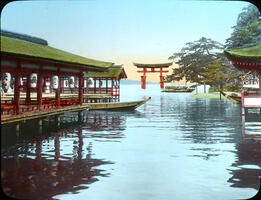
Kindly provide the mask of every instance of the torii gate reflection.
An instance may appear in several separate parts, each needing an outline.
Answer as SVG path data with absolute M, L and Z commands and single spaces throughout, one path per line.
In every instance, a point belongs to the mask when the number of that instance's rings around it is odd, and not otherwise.
M 152 64 L 146 64 L 136 63 L 132 63 L 139 69 L 143 69 L 136 72 L 143 73 L 143 76 L 141 76 L 141 87 L 142 89 L 146 89 L 146 73 L 160 73 L 160 86 L 163 90 L 164 86 L 164 80 L 163 73 L 167 73 L 170 71 L 166 70 L 163 70 L 163 68 L 167 68 L 173 64 L 172 62 L 170 63 Z M 158 69 L 160 70 L 157 70 Z

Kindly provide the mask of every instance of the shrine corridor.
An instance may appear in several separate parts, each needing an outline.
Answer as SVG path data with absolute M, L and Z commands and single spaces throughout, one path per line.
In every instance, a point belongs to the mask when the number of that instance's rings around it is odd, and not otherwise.
M 85 111 L 82 122 L 77 122 L 77 115 L 64 114 L 58 124 L 55 120 L 44 121 L 43 130 L 39 131 L 33 120 L 28 124 L 22 124 L 21 132 L 16 134 L 13 126 L 2 128 L 2 161 L 1 170 L 3 191 L 12 197 L 30 199 L 96 199 L 130 200 L 134 199 L 145 200 L 170 200 L 174 199 L 183 200 L 206 200 L 211 199 L 220 200 L 245 199 L 254 196 L 257 192 L 261 167 L 261 118 L 259 113 L 250 113 L 243 125 L 241 119 L 241 106 L 224 99 L 192 99 L 189 93 L 176 94 L 172 93 L 161 93 L 159 85 L 148 83 L 146 91 L 140 88 L 140 82 L 132 84 L 127 84 L 122 81 L 121 90 L 121 101 L 132 99 L 142 99 L 151 96 L 151 101 L 131 112 Z

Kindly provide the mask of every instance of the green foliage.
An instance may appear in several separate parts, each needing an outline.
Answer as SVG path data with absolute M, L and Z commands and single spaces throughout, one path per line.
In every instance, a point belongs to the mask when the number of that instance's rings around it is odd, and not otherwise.
M 230 37 L 226 41 L 226 47 L 229 48 L 235 48 L 249 46 L 253 46 L 259 44 L 261 44 L 261 22 L 260 18 L 261 16 L 259 10 L 253 5 L 251 4 L 247 7 L 243 8 L 242 12 L 238 15 L 237 23 L 236 25 L 232 27 L 233 31 Z
M 222 87 L 222 91 L 227 92 L 241 92 L 242 88 L 240 85 L 233 85 L 229 86 L 224 86 Z M 220 91 L 220 87 L 218 86 L 213 86 L 209 88 L 209 92 L 218 92 Z
M 204 37 L 203 37 L 198 40 L 193 42 L 188 42 L 185 47 L 183 47 L 179 53 L 175 53 L 168 58 L 172 60 L 180 67 L 174 69 L 172 74 L 166 77 L 166 80 L 169 82 L 173 80 L 179 81 L 185 77 L 187 81 L 199 83 L 204 83 L 204 77 L 205 71 L 207 66 L 215 60 L 221 57 L 223 53 L 223 45 L 220 43 Z

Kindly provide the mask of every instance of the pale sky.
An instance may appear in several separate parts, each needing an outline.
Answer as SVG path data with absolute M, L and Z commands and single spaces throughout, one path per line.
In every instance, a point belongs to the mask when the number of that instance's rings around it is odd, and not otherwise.
M 84 0 L 80 1 L 17 1 L 7 4 L 2 11 L 1 16 L 1 28 L 7 30 L 39 37 L 47 40 L 50 46 L 64 50 L 75 54 L 94 59 L 113 62 L 116 64 L 123 64 L 129 79 L 133 79 L 140 80 L 140 74 L 136 73 L 136 69 L 132 64 L 133 62 L 150 63 L 154 63 L 169 62 L 168 58 L 172 53 L 177 52 L 188 42 L 192 42 L 199 39 L 204 36 L 222 43 L 229 37 L 232 31 L 231 27 L 236 24 L 237 17 L 244 7 L 248 6 L 249 2 L 237 1 L 210 1 L 140 0 L 123 1 L 109 0 Z M 159 81 L 158 74 L 149 74 L 147 80 L 150 81 Z

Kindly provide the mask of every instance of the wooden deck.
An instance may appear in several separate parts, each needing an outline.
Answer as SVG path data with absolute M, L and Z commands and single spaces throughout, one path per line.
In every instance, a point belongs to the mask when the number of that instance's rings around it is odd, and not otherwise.
M 15 115 L 4 117 L 1 118 L 1 125 L 11 123 L 23 121 L 34 119 L 38 119 L 50 116 L 58 115 L 62 114 L 66 112 L 73 112 L 82 111 L 90 108 L 89 107 L 88 105 L 81 105 L 83 106 L 78 105 L 76 106 L 70 106 L 62 108 L 58 108 L 50 110 L 45 111 L 41 111 L 26 113 Z
M 113 96 L 110 94 L 83 94 L 83 98 L 86 99 L 99 99 L 110 98 Z M 60 94 L 60 98 L 63 99 L 67 99 L 78 98 L 78 94 Z M 5 96 L 1 96 L 1 101 L 9 101 L 14 100 L 14 95 L 12 94 L 6 94 Z M 55 94 L 53 93 L 43 93 L 42 96 L 42 98 L 55 98 Z M 31 100 L 36 100 L 37 98 L 37 94 L 35 93 L 31 93 L 30 98 L 31 96 Z M 26 96 L 25 92 L 20 94 L 20 99 L 23 100 L 25 100 Z

